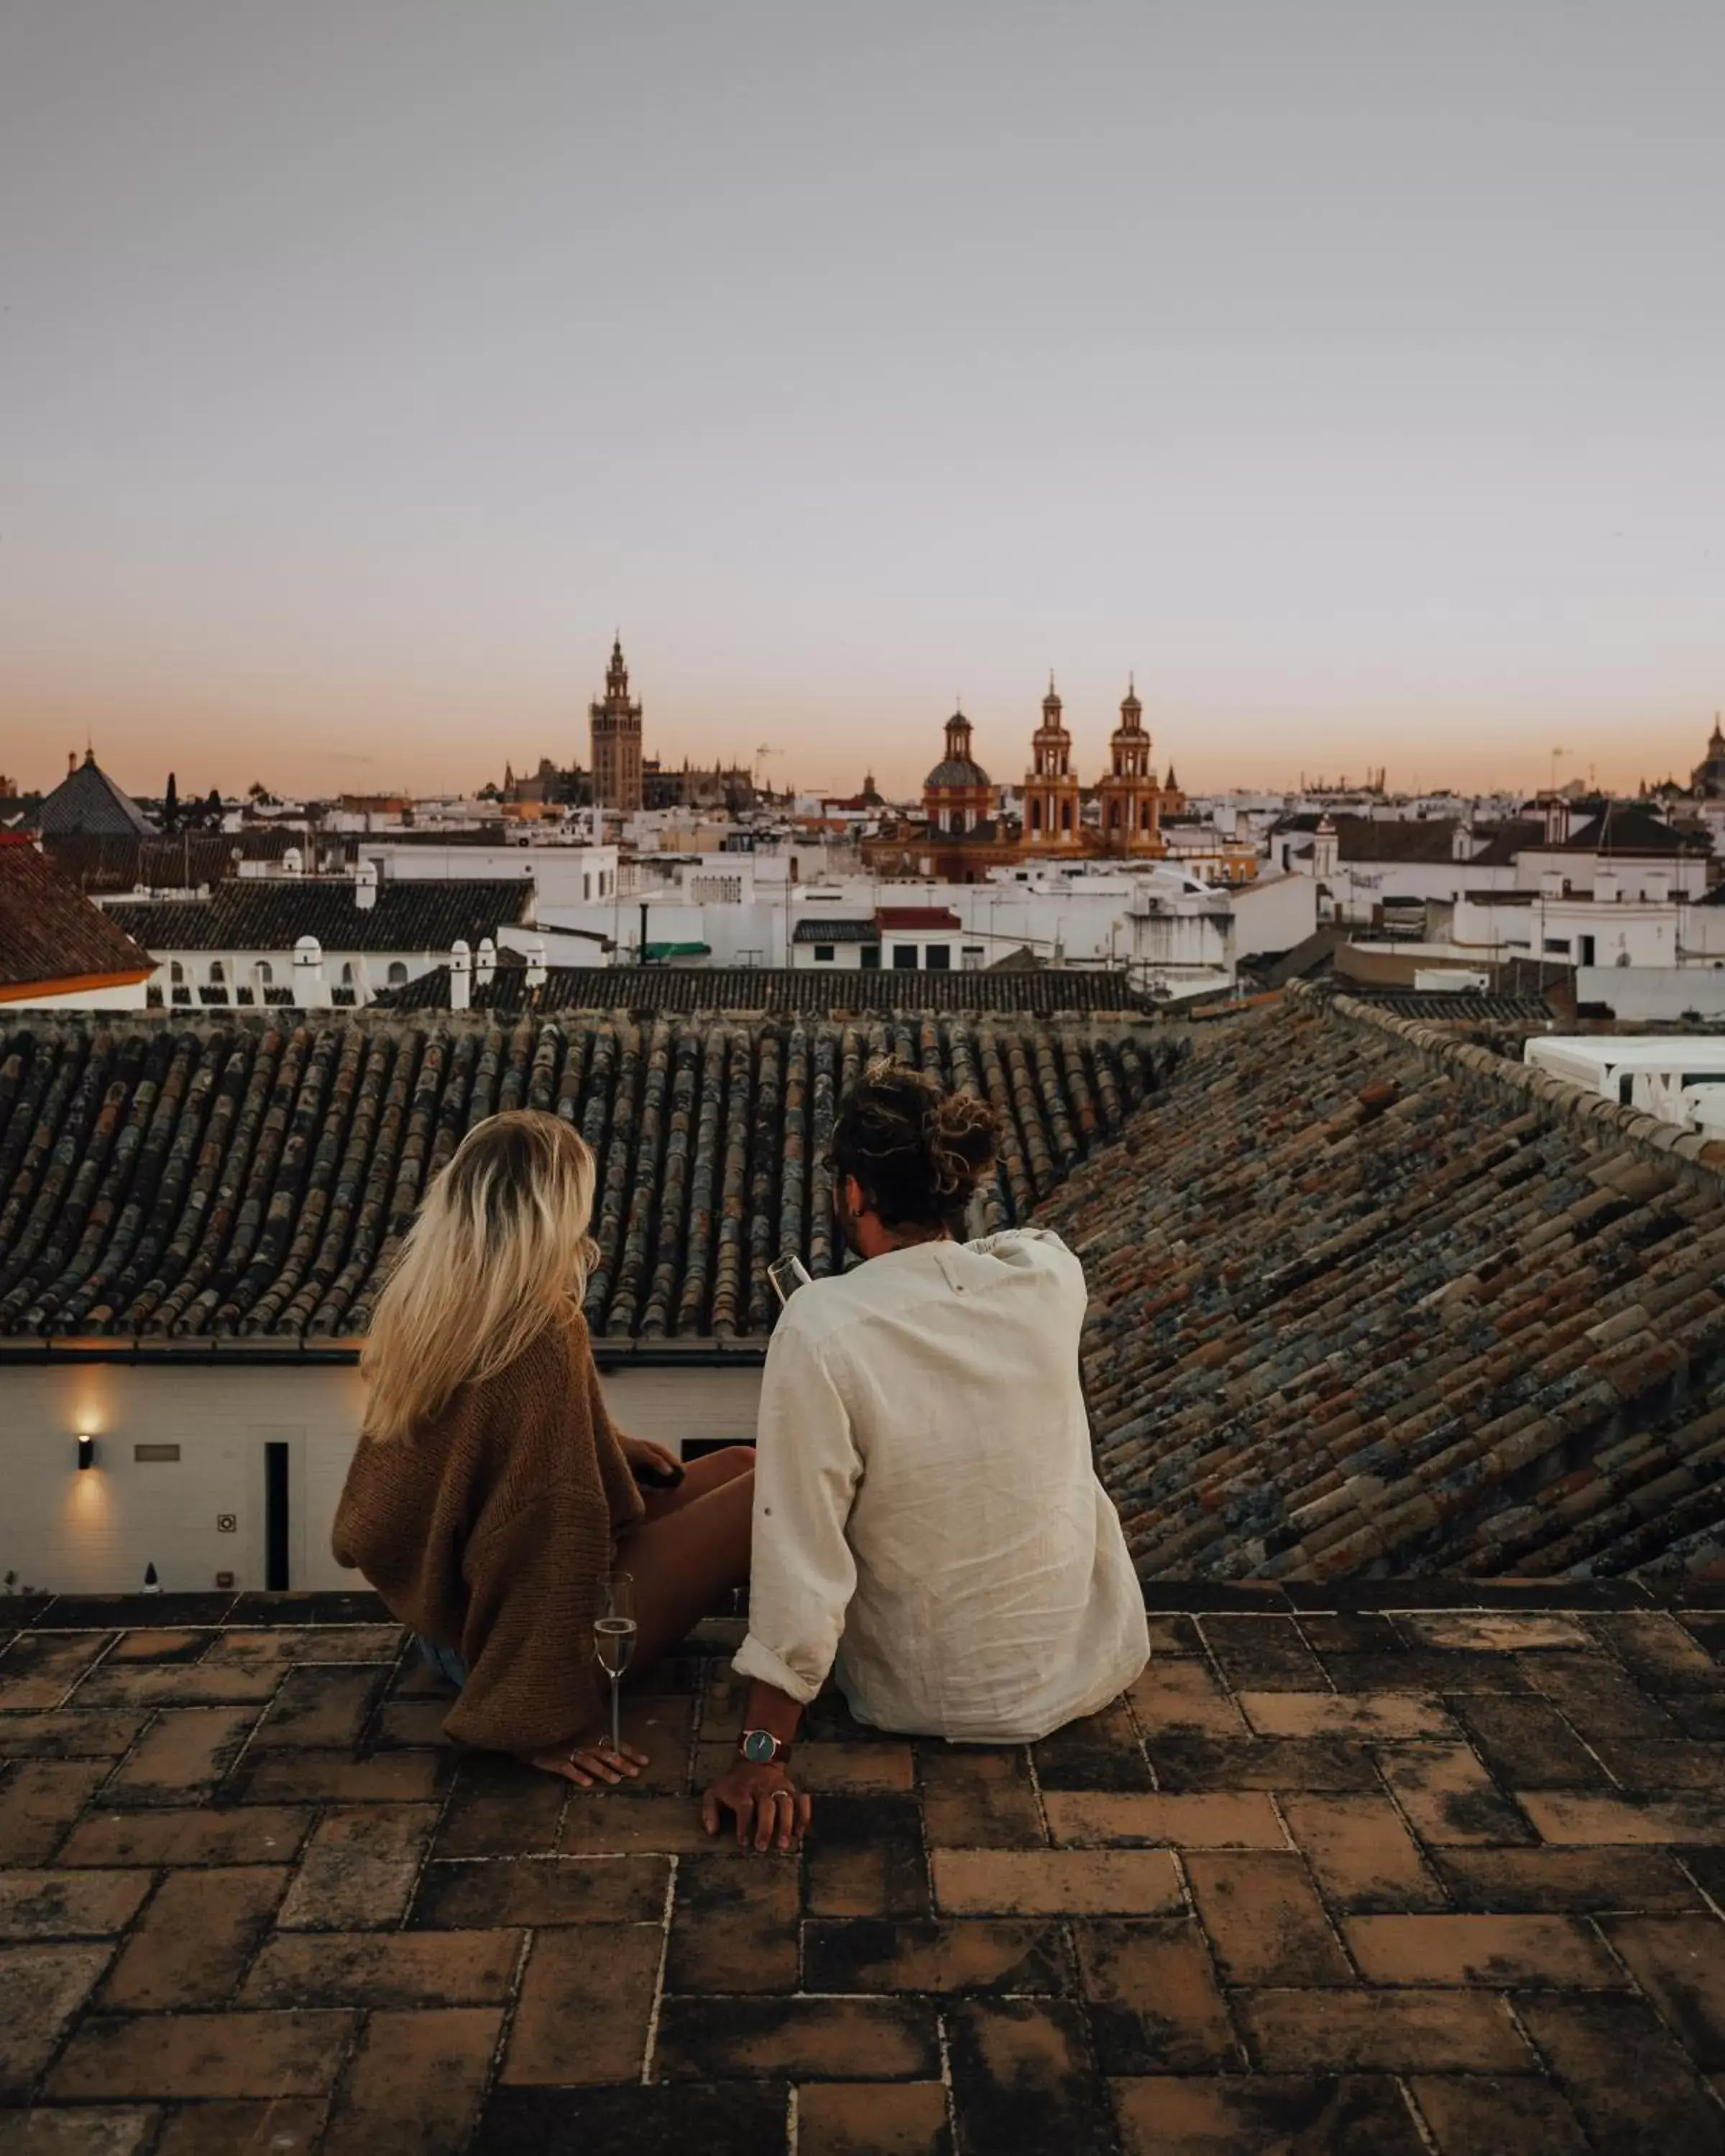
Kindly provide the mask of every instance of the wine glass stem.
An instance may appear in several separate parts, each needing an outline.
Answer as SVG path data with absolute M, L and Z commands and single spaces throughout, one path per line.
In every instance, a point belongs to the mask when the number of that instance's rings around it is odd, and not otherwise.
M 614 1753 L 620 1749 L 619 1698 L 618 1675 L 611 1675 L 612 1740 Z

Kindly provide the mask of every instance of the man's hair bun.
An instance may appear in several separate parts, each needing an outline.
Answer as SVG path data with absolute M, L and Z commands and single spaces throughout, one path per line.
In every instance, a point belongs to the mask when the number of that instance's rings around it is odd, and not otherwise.
M 832 1158 L 839 1173 L 854 1176 L 886 1225 L 957 1226 L 973 1191 L 995 1164 L 998 1125 L 988 1103 L 972 1095 L 945 1092 L 932 1075 L 886 1057 L 872 1060 L 842 1103 L 834 1127 Z

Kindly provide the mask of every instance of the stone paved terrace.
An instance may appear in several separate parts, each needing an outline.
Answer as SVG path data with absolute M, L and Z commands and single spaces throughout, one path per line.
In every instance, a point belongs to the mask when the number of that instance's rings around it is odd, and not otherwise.
M 1119 2156 L 1718 2156 L 1725 2138 L 1725 1606 L 1717 1589 L 1663 1608 L 1633 1584 L 1514 1588 L 1406 1582 L 1340 1589 L 1153 1588 L 1154 1659 L 1127 1699 L 1031 1750 L 965 1751 L 869 1735 L 824 1700 L 800 1757 L 818 1815 L 801 1861 L 747 1858 L 701 1838 L 688 1792 L 735 1736 L 740 1702 L 725 1654 L 737 1623 L 716 1620 L 629 1713 L 653 1768 L 632 1793 L 588 1795 L 439 1741 L 440 1700 L 368 1597 L 201 1597 L 7 1604 L 0 1710 L 0 2152 L 106 2156 L 753 2152 L 1119 2152 Z

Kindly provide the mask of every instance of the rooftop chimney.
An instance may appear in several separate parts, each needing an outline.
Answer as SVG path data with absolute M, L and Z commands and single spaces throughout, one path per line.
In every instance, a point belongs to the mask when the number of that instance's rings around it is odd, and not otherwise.
M 297 876 L 302 873 L 303 863 L 301 853 L 297 847 L 289 847 L 285 850 L 281 858 L 281 866 L 283 875 Z
M 471 970 L 470 947 L 463 939 L 457 939 L 452 946 L 449 960 L 449 974 L 450 1008 L 452 1012 L 465 1012 L 470 1006 Z
M 69 752 L 68 764 L 68 773 L 69 777 L 76 772 L 78 761 L 75 752 Z
M 493 981 L 496 965 L 496 952 L 495 942 L 491 937 L 485 937 L 480 942 L 474 972 L 475 984 L 480 988 L 489 987 Z
M 362 860 L 357 865 L 355 880 L 355 898 L 357 908 L 362 911 L 374 910 L 377 902 L 378 881 L 377 865 L 372 860 Z
M 308 935 L 296 940 L 292 956 L 294 1007 L 308 1010 L 327 1008 L 323 975 L 323 952 L 318 939 Z
M 547 975 L 546 946 L 542 937 L 535 937 L 528 940 L 526 948 L 526 964 L 524 985 L 531 991 L 545 985 Z

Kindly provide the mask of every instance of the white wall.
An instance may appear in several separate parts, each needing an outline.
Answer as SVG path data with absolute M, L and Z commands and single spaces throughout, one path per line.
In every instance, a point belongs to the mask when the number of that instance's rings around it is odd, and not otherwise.
M 330 1524 L 358 1430 L 362 1391 L 357 1368 L 341 1364 L 177 1367 L 70 1362 L 0 1367 L 0 1467 L 8 1496 L 0 1516 L 0 1570 L 46 1592 L 106 1593 L 137 1589 L 152 1562 L 166 1591 L 214 1589 L 218 1571 L 230 1570 L 241 1589 L 264 1585 L 264 1445 L 285 1440 L 290 1451 L 290 1584 L 297 1589 L 354 1586 L 329 1554 Z M 680 1448 L 690 1438 L 743 1438 L 754 1433 L 761 1370 L 745 1366 L 621 1369 L 603 1377 L 603 1390 L 618 1428 Z M 132 1455 L 136 1444 L 178 1444 L 177 1463 L 138 1463 Z M 96 1438 L 96 1466 L 78 1471 L 75 1438 L 83 1431 Z M 231 1533 L 218 1527 L 224 1513 L 235 1521 Z
M 1235 957 L 1239 962 L 1260 953 L 1284 953 L 1311 936 L 1317 928 L 1317 891 L 1315 880 L 1308 875 L 1270 872 L 1230 893 L 1235 923 Z
M 1574 988 L 1579 1004 L 1604 1004 L 1617 1019 L 1676 1020 L 1691 1011 L 1707 1019 L 1725 1017 L 1725 968 L 1692 965 L 1685 967 L 1578 968 Z

